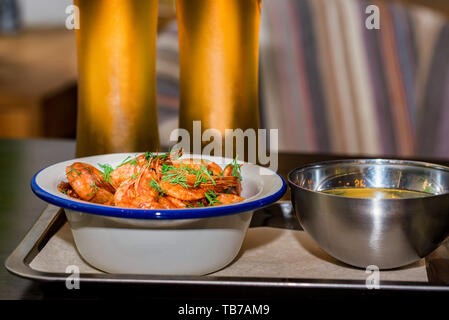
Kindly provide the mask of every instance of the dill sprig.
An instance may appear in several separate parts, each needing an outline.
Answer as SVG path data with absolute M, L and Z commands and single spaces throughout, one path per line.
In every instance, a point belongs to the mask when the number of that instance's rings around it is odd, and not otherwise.
M 194 187 L 196 187 L 200 184 L 203 183 L 207 183 L 208 181 L 206 177 L 204 176 L 202 171 L 200 170 L 193 170 L 196 172 L 194 173 L 196 177 L 195 178 Z
M 161 173 L 162 175 L 166 174 L 170 169 L 171 171 L 171 167 L 172 168 L 174 167 L 171 165 L 169 165 L 165 163 L 162 164 Z
M 110 176 L 114 169 L 110 164 L 102 164 L 98 163 L 98 166 L 103 169 L 103 174 L 102 172 L 103 177 L 103 181 L 108 182 L 111 184 L 112 184 L 111 178 Z
M 241 173 L 241 166 L 237 163 L 238 157 L 238 155 L 237 154 L 233 161 L 232 166 L 233 164 L 233 169 L 231 175 L 236 176 L 240 182 L 242 180 Z
M 81 176 L 81 173 L 77 170 L 73 168 L 73 164 L 70 168 L 72 169 L 68 172 L 67 171 L 67 175 L 73 173 L 71 172 L 75 172 L 78 176 Z
M 186 189 L 190 187 L 187 183 L 187 179 L 186 175 L 187 171 L 185 168 L 178 168 L 170 165 L 164 164 L 162 166 L 162 172 L 163 176 L 161 181 L 168 182 L 173 185 L 179 184 L 180 185 Z
M 205 165 L 202 163 L 200 167 L 201 169 L 204 173 L 210 180 L 215 187 L 216 183 L 214 179 L 213 179 L 211 175 L 208 171 Z
M 149 151 L 145 152 L 144 156 L 147 162 L 148 167 L 154 160 L 154 162 L 158 160 L 162 162 L 170 157 L 170 153 L 159 154 L 155 154 L 152 152 L 147 152 Z
M 124 165 L 129 163 L 135 166 L 137 166 L 139 163 L 136 155 L 133 159 L 131 156 L 129 156 L 123 160 L 122 163 L 117 166 L 117 168 L 118 168 Z
M 88 196 L 93 195 L 95 195 L 97 193 L 98 189 L 97 185 L 96 187 L 96 183 L 97 182 L 93 181 L 90 187 L 89 188 L 89 189 L 93 189 L 93 192 L 88 194 Z
M 192 168 L 187 165 L 181 165 L 179 168 L 174 166 L 163 163 L 162 166 L 162 173 L 163 177 L 162 180 L 170 182 L 172 184 L 179 184 L 186 188 L 192 187 L 185 183 L 188 181 L 186 175 L 189 174 L 195 175 L 195 181 L 193 187 L 196 187 L 202 183 L 206 183 L 210 181 L 213 185 L 217 185 L 213 177 L 212 178 L 213 172 L 208 171 L 206 166 L 203 164 L 200 165 L 200 169 L 197 170 Z
M 138 172 L 133 174 L 131 177 L 132 180 L 136 180 L 140 173 L 140 171 Z
M 170 157 L 170 153 L 163 153 L 165 154 L 157 155 L 156 158 L 161 161 L 164 160 L 165 160 Z
M 237 177 L 239 182 L 240 181 L 242 180 L 241 173 L 241 164 L 240 166 L 237 162 L 238 158 L 238 155 L 236 155 L 232 162 L 225 166 L 224 170 L 223 168 L 223 174 L 224 172 L 228 166 L 232 166 L 232 170 L 231 175 Z
M 83 168 L 87 171 L 91 173 L 93 173 L 92 169 L 91 168 L 87 166 L 83 166 Z
M 122 161 L 123 162 L 116 167 L 118 168 L 124 165 L 130 161 L 128 160 L 132 157 L 130 156 L 128 156 Z
M 181 157 L 183 153 L 182 149 L 172 150 L 170 147 L 169 149 L 168 154 L 171 160 L 174 161 L 180 158 Z M 174 154 L 175 154 L 175 156 L 171 156 Z
M 213 190 L 208 190 L 208 191 L 204 193 L 204 194 L 206 198 L 209 203 L 209 206 L 215 206 L 217 204 L 221 204 L 221 202 L 217 200 L 217 195 L 215 191 Z
M 152 158 L 153 160 L 154 154 L 151 152 L 147 152 L 149 151 L 145 152 L 144 156 L 147 161 L 147 162 L 151 162 Z
M 153 178 L 150 182 L 150 187 L 151 187 L 157 191 L 158 191 L 160 197 L 161 196 L 162 196 L 166 194 L 166 193 L 161 187 L 159 183 L 154 179 Z
M 147 152 L 149 151 L 145 152 L 144 156 L 148 162 L 151 162 L 153 160 L 158 160 L 156 159 L 162 160 L 166 159 L 169 155 L 167 153 L 161 154 L 155 154 L 152 152 Z
M 205 205 L 201 202 L 197 202 L 199 203 L 191 204 L 186 204 L 186 208 L 194 208 L 205 207 Z

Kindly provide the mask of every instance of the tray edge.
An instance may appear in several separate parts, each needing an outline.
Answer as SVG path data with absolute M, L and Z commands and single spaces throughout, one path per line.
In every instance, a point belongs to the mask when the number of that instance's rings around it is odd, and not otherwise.
M 227 286 L 273 287 L 329 289 L 348 289 L 369 290 L 363 280 L 341 280 L 294 278 L 271 278 L 249 277 L 218 277 L 182 276 L 133 275 L 129 274 L 120 275 L 102 274 L 83 274 L 79 277 L 81 282 L 96 283 L 146 284 L 159 285 L 176 285 Z M 46 282 L 63 282 L 67 280 L 68 274 L 62 273 L 47 273 L 33 269 L 25 262 L 41 243 L 47 232 L 58 219 L 65 218 L 63 209 L 50 205 L 44 209 L 41 215 L 16 248 L 5 261 L 5 268 L 11 273 L 22 278 Z M 387 290 L 428 291 L 449 291 L 449 286 L 445 285 L 417 282 L 395 281 L 380 281 L 380 289 Z

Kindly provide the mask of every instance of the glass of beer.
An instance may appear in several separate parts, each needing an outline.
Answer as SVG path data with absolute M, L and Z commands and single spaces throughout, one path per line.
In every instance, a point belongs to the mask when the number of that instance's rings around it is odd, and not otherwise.
M 201 120 L 201 130 L 212 129 L 218 130 L 224 138 L 226 129 L 240 129 L 245 130 L 249 128 L 257 129 L 259 124 L 258 79 L 259 35 L 261 0 L 176 0 L 177 18 L 179 31 L 180 63 L 180 127 L 189 131 L 192 138 L 193 121 Z
M 78 86 L 77 156 L 82 156 L 105 153 L 156 150 L 159 145 L 157 118 L 155 65 L 156 61 L 156 44 L 158 9 L 158 0 L 75 0 L 74 4 L 79 8 L 79 27 L 76 31 L 79 77 Z

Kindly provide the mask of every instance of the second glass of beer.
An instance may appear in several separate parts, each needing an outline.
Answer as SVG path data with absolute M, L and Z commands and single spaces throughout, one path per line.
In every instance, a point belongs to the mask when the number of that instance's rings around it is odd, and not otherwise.
M 217 129 L 224 138 L 226 129 L 238 129 L 259 128 L 258 87 L 259 29 L 261 4 L 261 0 L 176 0 L 180 50 L 180 127 L 188 130 L 192 138 L 193 121 L 200 120 L 202 131 L 209 129 Z

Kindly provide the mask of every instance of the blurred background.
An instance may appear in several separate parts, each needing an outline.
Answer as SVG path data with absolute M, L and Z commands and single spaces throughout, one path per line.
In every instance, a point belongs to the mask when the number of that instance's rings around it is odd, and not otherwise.
M 449 37 L 449 0 L 262 0 L 262 13 L 260 56 L 260 97 L 261 121 L 263 128 L 279 128 L 279 146 L 281 151 L 289 151 L 396 156 L 420 156 L 449 159 Z M 0 0 L 0 138 L 75 138 L 76 130 L 77 76 L 75 32 L 65 29 L 66 9 L 72 0 Z M 174 4 L 172 0 L 160 0 L 157 70 L 158 76 L 158 107 L 159 127 L 162 144 L 167 145 L 169 132 L 177 127 L 178 115 L 179 76 L 177 30 Z M 380 8 L 380 30 L 369 30 L 365 27 L 366 7 L 373 4 Z

